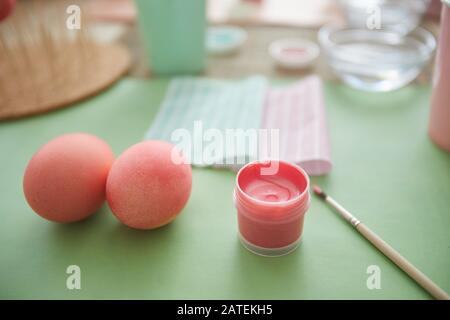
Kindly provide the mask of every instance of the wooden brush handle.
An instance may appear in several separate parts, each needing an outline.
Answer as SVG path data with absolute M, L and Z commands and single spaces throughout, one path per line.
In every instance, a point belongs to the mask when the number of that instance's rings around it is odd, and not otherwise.
M 450 298 L 448 294 L 443 290 L 439 287 L 430 279 L 407 260 L 398 252 L 362 223 L 359 223 L 355 228 L 368 240 L 385 255 L 391 260 L 401 269 L 406 273 L 435 298 L 441 300 L 449 300 Z

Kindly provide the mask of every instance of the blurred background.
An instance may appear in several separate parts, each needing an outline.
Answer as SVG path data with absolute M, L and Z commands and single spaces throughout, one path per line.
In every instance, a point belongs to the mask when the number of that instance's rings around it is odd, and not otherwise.
M 321 27 L 330 23 L 343 23 L 358 15 L 357 9 L 361 18 L 367 16 L 364 11 L 367 6 L 375 2 L 371 0 L 349 1 L 331 0 L 319 0 L 315 1 L 299 0 L 206 0 L 207 22 L 209 26 L 232 25 L 242 27 L 247 33 L 246 40 L 241 49 L 233 54 L 225 56 L 209 55 L 204 73 L 208 76 L 219 77 L 237 77 L 255 73 L 271 76 L 297 77 L 310 73 L 318 73 L 327 79 L 336 79 L 336 76 L 329 72 L 324 55 L 317 59 L 309 70 L 285 70 L 277 67 L 270 55 L 268 49 L 272 42 L 281 38 L 302 37 L 318 43 L 318 32 Z M 88 7 L 97 25 L 105 28 L 102 32 L 104 37 L 114 36 L 129 47 L 133 56 L 133 61 L 130 71 L 130 75 L 141 77 L 146 77 L 151 74 L 139 35 L 136 20 L 136 7 L 132 0 L 93 0 Z M 412 24 L 421 24 L 436 36 L 439 29 L 439 20 L 441 5 L 440 0 L 426 1 L 419 0 L 427 7 L 424 11 L 413 12 L 414 1 L 393 0 L 395 1 L 376 1 L 391 11 L 384 14 L 397 14 L 393 19 L 399 22 L 412 20 Z M 431 68 L 426 68 L 417 81 L 424 83 L 429 81 Z M 392 3 L 399 3 L 392 8 Z
M 0 57 L 3 63 L 0 69 L 0 118 L 13 118 L 63 106 L 100 92 L 124 75 L 139 78 L 192 74 L 215 78 L 236 78 L 256 74 L 274 78 L 296 79 L 309 74 L 317 74 L 324 80 L 341 81 L 352 87 L 368 91 L 392 91 L 413 82 L 424 84 L 430 83 L 442 4 L 439 0 L 322 0 L 315 1 L 287 0 L 147 0 L 80 0 L 66 1 L 44 0 L 1 0 Z
M 282 76 L 297 77 L 307 73 L 318 73 L 323 77 L 334 79 L 333 74 L 328 72 L 327 65 L 323 55 L 307 70 L 283 70 L 276 67 L 267 49 L 273 41 L 282 38 L 304 38 L 318 43 L 317 33 L 322 26 L 332 23 L 347 23 L 354 26 L 363 25 L 369 15 L 366 9 L 370 6 L 380 6 L 382 27 L 401 24 L 406 24 L 410 31 L 420 24 L 437 36 L 441 4 L 439 0 L 388 1 L 376 0 L 345 1 L 339 0 L 319 0 L 315 1 L 299 0 L 206 0 L 205 4 L 207 26 L 240 26 L 246 33 L 246 39 L 234 54 L 224 55 L 208 55 L 206 65 L 202 71 L 204 75 L 216 77 L 236 77 L 256 73 L 271 76 Z M 82 9 L 81 16 L 89 22 L 82 27 L 89 27 L 89 32 L 96 41 L 107 42 L 120 42 L 128 48 L 132 57 L 131 64 L 128 74 L 137 77 L 147 77 L 152 74 L 149 61 L 146 57 L 143 42 L 145 35 L 139 36 L 136 4 L 131 0 L 105 0 L 71 1 L 67 2 L 46 0 L 18 0 L 17 7 L 29 7 L 31 15 L 38 13 L 36 3 L 41 7 L 45 3 L 51 6 L 61 6 L 63 9 L 71 4 L 79 4 Z M 150 0 L 155 5 L 150 8 L 141 7 L 143 20 L 151 19 L 151 9 L 158 11 L 158 1 Z M 426 68 L 419 78 L 419 82 L 429 82 L 430 69 Z M 14 12 L 9 19 L 25 19 L 27 18 Z M 25 36 L 19 29 L 13 36 L 18 37 Z M 62 15 L 52 19 L 61 19 L 67 16 Z M 195 13 L 186 11 L 186 16 Z M 186 1 L 186 6 L 190 6 L 190 1 Z M 182 37 L 190 34 L 180 35 Z

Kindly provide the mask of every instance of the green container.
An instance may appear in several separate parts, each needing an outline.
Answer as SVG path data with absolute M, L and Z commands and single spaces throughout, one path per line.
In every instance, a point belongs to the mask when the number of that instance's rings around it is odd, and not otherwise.
M 205 0 L 135 0 L 138 11 L 138 17 L 141 36 L 144 42 L 149 60 L 151 69 L 153 73 L 162 75 L 199 73 L 204 69 L 206 57 L 205 46 L 206 14 L 206 9 Z

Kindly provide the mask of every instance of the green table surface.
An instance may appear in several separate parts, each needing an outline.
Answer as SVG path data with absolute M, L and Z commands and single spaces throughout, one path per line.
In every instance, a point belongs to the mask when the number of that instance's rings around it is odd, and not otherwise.
M 231 196 L 234 185 L 235 174 L 225 170 L 193 169 L 193 193 L 183 213 L 171 225 L 152 231 L 137 231 L 121 225 L 114 217 L 106 205 L 90 219 L 71 225 L 58 225 L 44 220 L 32 212 L 25 201 L 22 190 L 22 178 L 25 166 L 32 155 L 41 145 L 56 136 L 68 132 L 83 131 L 98 135 L 109 143 L 117 155 L 131 145 L 141 140 L 157 110 L 167 85 L 167 80 L 143 80 L 125 79 L 102 94 L 70 108 L 31 118 L 0 123 L 1 168 L 0 177 L 0 298 L 57 298 L 196 299 L 431 299 L 428 294 L 315 197 L 307 214 L 302 244 L 296 251 L 284 257 L 268 258 L 251 254 L 241 246 L 237 236 L 237 219 Z M 358 92 L 341 85 L 326 83 L 325 91 L 334 167 L 329 175 L 312 179 L 398 250 L 444 289 L 450 292 L 450 155 L 437 148 L 426 135 L 430 91 L 429 87 L 410 86 L 391 93 L 373 94 Z M 77 264 L 81 269 L 81 290 L 67 290 L 66 285 L 66 267 Z M 381 289 L 369 290 L 366 285 L 367 267 L 375 264 L 381 269 Z

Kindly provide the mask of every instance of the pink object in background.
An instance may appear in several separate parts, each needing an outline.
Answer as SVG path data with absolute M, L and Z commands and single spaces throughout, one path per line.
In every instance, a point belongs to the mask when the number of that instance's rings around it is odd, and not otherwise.
M 433 83 L 433 88 L 429 126 L 429 134 L 431 138 L 437 145 L 450 152 L 450 0 L 443 1 L 441 20 L 441 28 L 439 38 L 439 45 L 436 60 Z
M 87 10 L 89 15 L 93 18 L 100 21 L 122 22 L 127 23 L 133 23 L 136 18 L 136 9 L 132 0 L 90 0 L 87 4 Z
M 442 6 L 441 0 L 431 0 L 426 12 L 425 15 L 428 18 L 439 20 Z
M 0 0 L 0 21 L 4 20 L 5 19 L 11 14 L 14 9 L 16 2 L 16 0 Z
M 279 129 L 280 141 L 280 159 L 298 164 L 310 175 L 322 175 L 328 173 L 332 167 L 330 152 L 330 147 L 328 130 L 326 120 L 326 115 L 322 84 L 320 78 L 316 76 L 309 76 L 304 79 L 292 85 L 279 88 L 270 88 L 267 95 L 265 108 L 263 113 L 262 128 L 269 129 Z
M 304 216 L 310 204 L 309 185 L 309 177 L 300 167 L 283 161 L 274 160 L 267 162 L 252 162 L 243 167 L 237 175 L 234 195 L 238 216 L 239 231 L 242 243 L 246 248 L 255 253 L 268 256 L 277 256 L 287 254 L 296 248 L 302 236 Z M 270 172 L 271 168 L 276 170 Z

